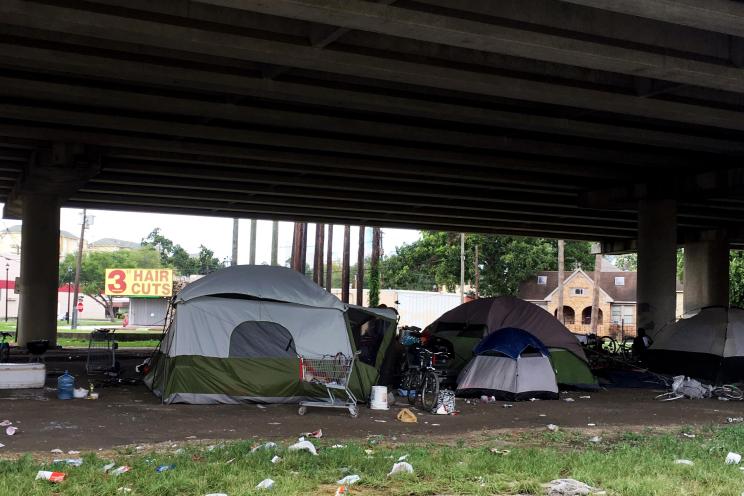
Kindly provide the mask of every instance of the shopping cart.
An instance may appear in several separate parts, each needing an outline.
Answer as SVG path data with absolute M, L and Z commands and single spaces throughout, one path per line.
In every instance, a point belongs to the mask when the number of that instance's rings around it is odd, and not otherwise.
M 99 328 L 90 333 L 88 352 L 86 364 L 86 371 L 87 375 L 102 374 L 115 377 L 120 373 L 120 367 L 119 363 L 116 359 L 116 351 L 118 348 L 118 344 L 114 339 L 114 335 L 115 329 L 107 328 Z
M 352 373 L 355 356 L 348 357 L 340 353 L 336 355 L 327 355 L 311 358 L 300 356 L 300 377 L 303 382 L 325 386 L 328 397 L 312 401 L 301 401 L 298 413 L 303 416 L 307 411 L 307 407 L 334 408 L 348 409 L 350 415 L 355 418 L 358 414 L 357 399 L 349 388 L 349 381 Z M 339 390 L 344 393 L 346 399 L 337 397 Z

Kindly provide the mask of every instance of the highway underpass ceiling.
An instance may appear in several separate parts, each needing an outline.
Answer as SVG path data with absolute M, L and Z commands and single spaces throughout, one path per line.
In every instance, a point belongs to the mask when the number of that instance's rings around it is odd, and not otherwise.
M 59 142 L 85 145 L 101 159 L 97 173 L 65 195 L 65 206 L 313 221 L 620 241 L 636 237 L 638 198 L 670 196 L 678 199 L 680 235 L 724 226 L 742 242 L 744 126 L 744 4 L 720 0 L 684 0 L 671 9 L 665 0 L 630 2 L 574 0 L 451 1 L 219 0 L 153 2 L 146 0 L 0 1 L 0 201 L 6 200 L 40 152 Z

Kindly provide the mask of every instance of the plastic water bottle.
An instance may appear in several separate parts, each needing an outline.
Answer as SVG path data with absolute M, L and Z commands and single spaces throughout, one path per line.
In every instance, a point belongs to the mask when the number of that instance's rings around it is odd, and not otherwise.
M 65 373 L 58 377 L 57 386 L 58 384 L 58 400 L 68 400 L 73 399 L 74 392 L 75 378 L 66 371 Z

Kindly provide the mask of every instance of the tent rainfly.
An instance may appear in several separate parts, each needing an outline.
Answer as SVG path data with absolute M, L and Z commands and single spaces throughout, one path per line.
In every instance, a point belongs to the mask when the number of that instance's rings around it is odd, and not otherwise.
M 367 400 L 372 385 L 376 383 L 395 331 L 396 317 L 392 310 L 349 307 L 302 275 L 285 267 L 242 265 L 216 271 L 187 286 L 175 296 L 173 321 L 152 361 L 152 367 L 144 382 L 166 403 L 193 403 L 197 404 L 254 402 L 267 403 L 291 403 L 324 394 L 318 387 L 300 380 L 299 355 L 307 357 L 333 356 L 340 353 L 349 356 L 360 351 L 351 380 L 351 389 L 360 400 Z
M 493 396 L 497 399 L 508 401 L 519 401 L 532 398 L 545 399 L 558 399 L 558 389 L 555 374 L 549 358 L 550 353 L 543 343 L 531 334 L 521 329 L 505 328 L 488 335 L 474 349 L 475 356 L 462 371 L 458 379 L 457 396 Z
M 709 383 L 720 384 L 744 381 L 744 308 L 706 307 L 693 317 L 681 320 L 663 327 L 655 337 L 652 344 L 645 354 L 645 358 L 651 369 L 658 372 L 692 377 Z
M 579 389 L 598 389 L 597 381 L 590 370 L 584 352 L 575 336 L 553 316 L 536 305 L 514 297 L 504 296 L 478 299 L 463 304 L 445 313 L 426 329 L 433 335 L 445 339 L 453 345 L 455 357 L 450 366 L 458 371 L 473 358 L 473 349 L 485 336 L 504 328 L 517 328 L 528 332 L 549 348 L 551 359 L 558 383 L 564 387 Z

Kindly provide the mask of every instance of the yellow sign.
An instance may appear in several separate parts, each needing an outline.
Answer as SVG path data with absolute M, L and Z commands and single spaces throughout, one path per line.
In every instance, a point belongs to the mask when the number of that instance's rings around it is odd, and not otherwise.
M 172 269 L 106 269 L 105 278 L 105 294 L 112 296 L 145 296 L 168 297 L 172 296 L 173 284 L 172 286 L 173 276 Z

